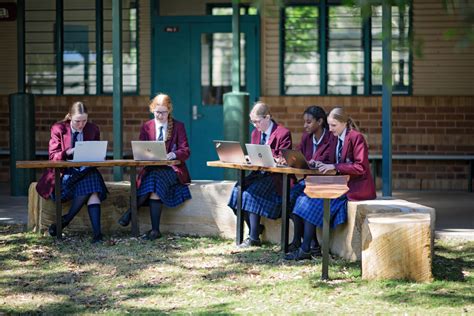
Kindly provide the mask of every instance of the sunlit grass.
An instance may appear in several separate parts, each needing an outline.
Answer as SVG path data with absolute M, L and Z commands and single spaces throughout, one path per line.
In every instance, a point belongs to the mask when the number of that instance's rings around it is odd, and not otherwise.
M 338 259 L 330 262 L 330 282 L 320 281 L 321 260 L 290 262 L 282 260 L 278 245 L 265 244 L 262 248 L 240 250 L 229 240 L 168 235 L 153 243 L 125 236 L 109 240 L 101 245 L 91 245 L 87 236 L 71 236 L 61 242 L 31 233 L 18 232 L 18 228 L 0 226 L 0 313 L 170 313 L 347 313 L 446 313 L 451 314 L 474 313 L 474 242 L 437 242 L 433 264 L 434 283 L 416 283 L 404 281 L 386 281 L 368 282 L 361 279 L 360 264 Z

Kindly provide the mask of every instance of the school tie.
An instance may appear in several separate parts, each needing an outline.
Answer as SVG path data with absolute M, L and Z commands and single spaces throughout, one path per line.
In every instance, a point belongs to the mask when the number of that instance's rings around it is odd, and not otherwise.
M 339 138 L 338 140 L 338 144 L 337 159 L 337 163 L 340 163 L 342 153 L 343 143 L 342 139 Z
M 163 125 L 162 127 L 161 125 L 160 130 L 159 136 L 157 140 L 159 141 L 163 141 Z
M 313 143 L 313 156 L 314 156 L 317 150 L 317 145 L 318 147 L 317 143 Z
M 72 148 L 76 147 L 75 146 L 75 144 L 77 140 L 77 138 L 79 134 L 79 132 L 75 131 L 77 132 L 73 132 L 72 143 Z
M 266 144 L 266 134 L 264 133 L 262 133 L 262 135 L 260 143 L 262 145 Z

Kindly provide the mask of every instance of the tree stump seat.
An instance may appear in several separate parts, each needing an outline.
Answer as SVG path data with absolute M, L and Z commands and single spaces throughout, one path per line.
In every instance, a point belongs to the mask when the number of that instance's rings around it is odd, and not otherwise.
M 432 257 L 430 215 L 417 213 L 406 214 L 402 213 L 386 213 L 384 214 L 369 214 L 364 222 L 362 232 L 362 278 L 368 280 L 400 279 L 421 282 L 428 282 L 432 281 Z

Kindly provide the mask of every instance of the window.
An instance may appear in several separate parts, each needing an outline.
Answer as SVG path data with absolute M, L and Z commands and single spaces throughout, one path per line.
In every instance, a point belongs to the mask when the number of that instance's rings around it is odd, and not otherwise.
M 319 39 L 317 22 L 318 16 L 318 7 L 312 6 L 296 6 L 285 8 L 284 21 L 284 52 L 283 62 L 284 84 L 284 94 L 320 94 L 320 70 Z
M 228 92 L 232 91 L 232 33 L 203 33 L 201 36 L 201 83 L 202 105 L 223 105 L 223 95 Z M 240 47 L 241 51 L 240 58 L 240 81 L 241 91 L 246 91 L 245 64 L 245 35 L 241 32 L 240 41 Z
M 382 27 L 381 6 L 373 6 L 371 15 L 368 20 L 370 27 L 364 27 L 364 20 L 360 8 L 329 3 L 323 12 L 319 10 L 326 7 L 315 4 L 309 4 L 306 0 L 305 4 L 292 4 L 285 7 L 282 11 L 282 23 L 281 94 L 286 95 L 348 95 L 377 94 L 381 93 L 382 79 L 382 47 L 381 34 Z M 409 40 L 410 10 L 408 6 L 399 7 L 395 5 L 392 9 L 392 33 L 393 93 L 404 94 L 409 94 L 410 78 L 409 73 L 410 61 Z M 369 39 L 370 47 L 364 47 L 364 37 Z M 320 60 L 328 60 L 323 65 Z M 322 54 L 328 57 L 323 59 Z
M 354 95 L 359 94 L 363 94 L 364 88 L 364 84 L 363 79 L 364 59 L 362 43 L 362 19 L 360 9 L 344 6 L 329 6 L 328 59 L 327 71 L 328 75 L 327 88 L 328 94 L 350 94 Z
M 393 93 L 404 94 L 408 94 L 409 76 L 409 58 L 410 54 L 409 47 L 409 18 L 409 7 L 392 7 L 392 71 Z M 381 93 L 382 89 L 382 6 L 377 6 L 372 9 L 372 87 L 372 93 Z
M 53 0 L 37 1 L 25 1 L 25 26 L 26 30 L 25 43 L 25 60 L 26 76 L 25 76 L 27 91 L 38 94 L 65 94 L 82 95 L 112 93 L 112 0 L 85 0 L 81 1 L 67 0 L 59 0 L 61 12 L 56 13 L 57 1 Z M 138 87 L 138 9 L 136 0 L 122 0 L 122 25 L 123 31 L 122 42 L 123 82 L 123 93 L 138 93 Z M 62 30 L 62 47 L 59 43 L 57 34 L 58 30 Z M 102 10 L 102 14 L 96 14 L 98 10 Z M 102 9 L 97 5 L 102 3 Z
M 208 15 L 232 15 L 232 4 L 228 4 L 223 3 L 219 4 L 207 4 L 207 8 L 206 10 Z M 251 6 L 244 4 L 239 4 L 240 11 L 240 15 L 257 15 L 258 11 L 256 7 Z

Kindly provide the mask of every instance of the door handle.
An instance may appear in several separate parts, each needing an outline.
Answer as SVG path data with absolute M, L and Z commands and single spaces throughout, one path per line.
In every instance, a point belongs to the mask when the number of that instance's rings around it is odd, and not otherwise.
M 196 120 L 202 117 L 202 115 L 198 113 L 198 109 L 197 105 L 193 105 L 192 108 L 192 119 L 195 120 Z

